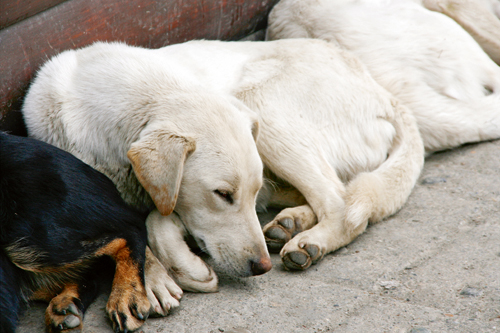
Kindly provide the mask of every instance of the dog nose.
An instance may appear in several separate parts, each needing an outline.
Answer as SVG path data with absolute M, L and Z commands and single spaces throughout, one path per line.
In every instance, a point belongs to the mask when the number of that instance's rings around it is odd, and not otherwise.
M 272 269 L 272 264 L 270 258 L 271 257 L 264 257 L 262 258 L 261 258 L 257 261 L 251 260 L 250 264 L 251 266 L 251 270 L 254 276 L 263 274 L 267 272 Z

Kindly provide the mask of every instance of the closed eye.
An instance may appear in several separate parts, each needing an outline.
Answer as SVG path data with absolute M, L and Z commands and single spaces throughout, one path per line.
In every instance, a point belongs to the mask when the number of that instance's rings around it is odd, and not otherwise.
M 219 190 L 214 190 L 215 195 L 216 194 L 230 204 L 234 204 L 232 203 L 234 202 L 232 193 L 228 192 L 229 191 Z

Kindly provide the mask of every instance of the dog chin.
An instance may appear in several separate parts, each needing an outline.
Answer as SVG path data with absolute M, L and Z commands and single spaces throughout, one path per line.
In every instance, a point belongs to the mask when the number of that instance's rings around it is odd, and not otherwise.
M 238 266 L 241 266 L 231 261 L 223 261 L 214 259 L 214 257 L 210 256 L 205 259 L 206 263 L 212 267 L 219 277 L 219 278 L 224 277 L 232 279 L 242 278 L 246 278 L 254 275 L 252 273 L 249 267 L 245 269 Z
M 242 265 L 232 258 L 232 251 L 225 245 L 215 245 L 214 248 L 219 250 L 215 254 L 202 238 L 191 235 L 187 236 L 186 241 L 192 252 L 199 256 L 219 275 L 237 278 L 248 277 L 253 275 L 250 266 L 246 267 L 248 265 Z

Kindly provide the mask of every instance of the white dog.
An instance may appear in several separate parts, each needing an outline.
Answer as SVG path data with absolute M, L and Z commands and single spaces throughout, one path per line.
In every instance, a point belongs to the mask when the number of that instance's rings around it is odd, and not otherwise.
M 377 221 L 397 211 L 406 201 L 423 165 L 424 149 L 415 120 L 408 110 L 375 82 L 357 58 L 324 41 L 304 39 L 269 42 L 235 42 L 195 41 L 152 50 L 118 44 L 97 43 L 84 49 L 65 52 L 51 60 L 41 69 L 26 98 L 23 111 L 29 134 L 69 151 L 110 177 L 128 202 L 151 212 L 147 220 L 150 249 L 184 289 L 210 291 L 216 288 L 215 274 L 186 245 L 184 238 L 189 232 L 194 238 L 198 246 L 210 254 L 221 268 L 230 274 L 244 276 L 263 273 L 272 268 L 255 209 L 257 195 L 263 183 L 263 166 L 276 182 L 261 190 L 263 205 L 275 203 L 300 206 L 283 210 L 273 222 L 270 234 L 286 234 L 280 239 L 269 239 L 280 247 L 295 234 L 306 229 L 291 240 L 280 253 L 289 268 L 304 269 L 327 253 L 347 244 L 364 231 L 369 221 Z M 148 289 L 154 305 L 176 306 L 160 289 L 175 293 L 175 288 L 165 276 L 157 278 L 150 266 L 146 272 Z
M 98 43 L 85 49 L 63 52 L 43 66 L 28 93 L 23 108 L 23 112 L 30 136 L 43 140 L 70 152 L 111 178 L 127 202 L 145 211 L 153 211 L 148 218 L 151 249 L 184 289 L 202 291 L 214 291 L 218 288 L 216 275 L 203 261 L 191 253 L 181 237 L 189 231 L 200 247 L 212 256 L 221 269 L 231 275 L 242 276 L 261 274 L 271 269 L 271 262 L 254 206 L 258 191 L 262 184 L 263 166 L 255 145 L 258 128 L 257 120 L 237 98 L 223 97 L 205 88 L 196 77 L 198 71 L 181 57 L 171 56 L 168 50 L 149 50 L 118 44 Z M 171 307 L 176 307 L 182 292 L 148 251 L 146 267 L 146 285 L 153 311 L 165 315 Z M 163 251 L 172 247 L 172 256 L 183 250 L 184 259 L 176 261 L 164 257 Z M 203 64 L 193 64 L 202 70 Z M 158 242 L 164 243 L 164 247 L 157 247 Z
M 468 33 L 449 17 L 426 9 L 417 3 L 407 0 L 283 0 L 271 11 L 267 39 L 311 37 L 325 39 L 357 55 L 367 67 L 375 80 L 389 91 L 411 110 L 416 118 L 427 151 L 435 151 L 453 147 L 466 143 L 500 138 L 500 69 L 485 53 Z
M 464 28 L 481 46 L 486 53 L 498 64 L 500 64 L 500 22 L 498 18 L 500 15 L 500 0 L 414 0 L 415 2 L 420 3 L 430 10 L 440 12 L 452 18 Z

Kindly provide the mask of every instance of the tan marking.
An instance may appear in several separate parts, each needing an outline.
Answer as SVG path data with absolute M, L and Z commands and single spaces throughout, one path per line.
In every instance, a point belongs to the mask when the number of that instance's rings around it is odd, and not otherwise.
M 116 239 L 104 247 L 99 250 L 96 254 L 103 254 L 111 256 L 116 261 L 116 268 L 111 293 L 106 308 L 109 315 L 115 326 L 119 325 L 122 332 L 125 329 L 134 330 L 141 326 L 144 321 L 135 317 L 130 312 L 130 308 L 137 308 L 137 311 L 147 318 L 150 306 L 142 280 L 140 276 L 138 264 L 130 257 L 130 251 L 124 239 Z M 126 318 L 126 322 L 121 322 L 120 314 Z M 114 320 L 120 320 L 118 323 Z
M 72 297 L 78 298 L 78 285 L 74 282 L 67 282 L 66 284 L 61 282 L 55 282 L 48 284 L 46 284 L 35 291 L 33 293 L 29 298 L 29 300 L 35 301 L 44 301 L 49 302 L 55 297 L 62 294 L 67 294 L 71 293 L 71 295 L 77 295 Z
M 107 244 L 95 252 L 95 256 L 108 255 L 114 258 L 118 252 L 122 249 L 126 247 L 126 240 L 122 238 L 117 238 Z
M 88 268 L 92 256 L 83 257 L 73 262 L 58 266 L 46 266 L 41 261 L 48 255 L 34 248 L 27 246 L 23 246 L 21 242 L 16 242 L 5 248 L 5 250 L 7 255 L 14 265 L 25 271 L 40 274 L 54 275 L 53 279 L 76 279 L 82 271 Z
M 69 283 L 64 286 L 62 291 L 57 295 L 53 297 L 48 306 L 45 313 L 45 317 L 46 331 L 50 333 L 54 331 L 54 328 L 57 328 L 59 324 L 62 324 L 65 320 L 67 316 L 72 315 L 76 316 L 81 320 L 78 326 L 71 329 L 81 329 L 82 327 L 83 318 L 81 316 L 80 311 L 74 303 L 74 298 L 79 299 L 78 285 L 74 283 Z M 68 312 L 63 315 L 63 310 L 67 310 L 71 307 L 75 308 L 73 309 L 78 309 L 77 313 Z
M 22 246 L 22 240 L 19 240 L 8 246 L 5 249 L 6 252 L 11 261 L 18 267 L 24 270 L 33 271 L 39 270 L 41 266 L 39 262 L 47 255 L 33 248 L 26 246 Z
M 53 286 L 53 288 L 42 288 L 37 290 L 30 296 L 29 300 L 34 301 L 41 301 L 50 302 L 60 291 L 63 287 L 61 286 Z
M 93 255 L 87 258 L 82 258 L 78 261 L 58 266 L 44 266 L 43 261 L 46 255 L 34 248 L 23 246 L 21 242 L 17 242 L 6 248 L 6 253 L 13 263 L 28 274 L 30 282 L 28 288 L 34 292 L 27 297 L 31 300 L 39 300 L 48 302 L 62 290 L 68 281 L 77 281 L 83 272 L 89 268 Z

